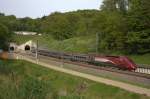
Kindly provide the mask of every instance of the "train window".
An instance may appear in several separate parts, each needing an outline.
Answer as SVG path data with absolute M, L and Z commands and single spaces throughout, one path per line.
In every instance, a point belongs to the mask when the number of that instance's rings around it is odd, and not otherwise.
M 78 58 L 76 55 L 75 57 L 76 61 Z

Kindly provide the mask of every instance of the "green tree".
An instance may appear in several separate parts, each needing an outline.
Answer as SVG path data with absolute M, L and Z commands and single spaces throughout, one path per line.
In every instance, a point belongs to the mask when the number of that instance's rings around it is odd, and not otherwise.
M 129 24 L 131 28 L 129 28 L 133 31 L 141 31 L 146 30 L 150 28 L 150 24 L 149 26 L 150 22 L 150 2 L 147 0 L 131 0 L 130 4 L 129 17 L 128 15 L 129 19 Z
M 56 39 L 61 40 L 66 39 L 72 37 L 72 27 L 69 22 L 66 16 L 60 13 L 55 13 L 51 15 L 46 18 L 42 23 L 42 27 L 43 31 L 51 35 Z
M 101 7 L 102 10 L 107 11 L 117 11 L 126 12 L 128 9 L 128 0 L 104 0 L 103 3 L 103 5 Z
M 103 5 L 101 7 L 102 10 L 109 11 L 116 11 L 117 9 L 116 5 L 117 1 L 118 0 L 104 0 L 103 3 Z
M 2 24 L 0 24 L 0 49 L 2 49 L 6 50 L 8 45 L 8 42 L 10 38 L 10 34 L 7 27 Z
M 128 47 L 132 50 L 129 51 L 132 53 L 136 52 L 137 53 L 145 53 L 150 52 L 150 2 L 147 0 L 130 0 L 130 7 L 128 15 L 128 27 L 130 27 L 129 29 L 128 42 L 130 46 Z
M 93 28 L 95 32 L 95 33 L 99 33 L 100 44 L 99 42 L 100 49 L 107 50 L 118 50 L 118 51 L 122 50 L 126 48 L 126 37 L 128 28 L 127 30 L 126 25 L 126 19 L 119 13 L 115 12 L 109 13 L 105 12 L 101 12 L 101 14 L 97 15 L 98 16 L 94 19 L 92 25 L 93 23 Z
M 17 18 L 13 15 L 6 16 L 3 14 L 1 14 L 0 17 L 0 23 L 1 23 L 6 26 L 7 26 L 10 31 L 13 31 L 16 19 Z

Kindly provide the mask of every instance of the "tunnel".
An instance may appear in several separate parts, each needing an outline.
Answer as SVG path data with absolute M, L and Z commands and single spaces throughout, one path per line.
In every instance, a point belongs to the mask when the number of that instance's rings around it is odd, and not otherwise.
M 14 51 L 15 49 L 12 45 L 9 49 L 10 51 Z
M 25 46 L 25 51 L 29 51 L 30 50 L 30 46 L 28 45 Z

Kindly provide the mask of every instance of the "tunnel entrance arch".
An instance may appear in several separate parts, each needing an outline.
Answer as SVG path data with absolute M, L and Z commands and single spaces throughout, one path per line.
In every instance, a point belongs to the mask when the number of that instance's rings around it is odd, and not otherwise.
M 31 49 L 29 45 L 26 45 L 25 47 L 25 51 L 29 51 Z
M 14 46 L 12 46 L 8 49 L 11 51 L 14 51 L 15 50 Z

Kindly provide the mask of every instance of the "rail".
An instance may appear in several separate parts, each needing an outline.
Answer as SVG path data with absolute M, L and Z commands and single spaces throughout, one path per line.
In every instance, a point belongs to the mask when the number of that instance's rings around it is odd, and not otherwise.
M 66 60 L 63 60 L 64 64 L 65 63 L 73 64 L 85 67 L 90 68 L 96 69 L 103 70 L 111 72 L 114 72 L 127 75 L 140 77 L 150 79 L 150 74 L 148 73 L 142 72 L 144 71 L 140 68 L 136 70 L 131 72 L 132 71 L 125 71 L 114 68 L 107 67 L 103 66 L 97 66 L 86 63 L 80 62 L 75 62 L 74 60 L 74 62 Z M 18 54 L 33 56 L 31 57 L 35 57 L 35 55 L 31 53 L 20 53 Z M 54 61 L 60 62 L 60 59 L 54 58 L 50 58 Z M 148 72 L 150 72 L 149 69 Z M 42 56 L 44 55 L 39 55 Z M 48 57 L 50 56 L 45 56 Z

